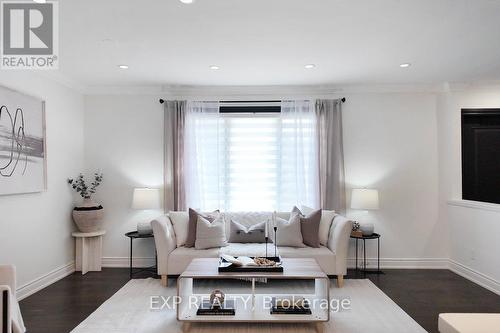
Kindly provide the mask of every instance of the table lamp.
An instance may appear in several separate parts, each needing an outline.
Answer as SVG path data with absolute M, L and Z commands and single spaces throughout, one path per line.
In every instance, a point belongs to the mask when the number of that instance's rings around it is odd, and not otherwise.
M 379 199 L 378 190 L 374 189 L 368 189 L 364 188 L 362 189 L 352 189 L 351 198 L 351 209 L 364 210 L 375 210 L 379 209 Z M 360 225 L 360 229 L 363 235 L 366 236 L 372 235 L 374 231 L 374 227 L 373 223 L 363 223 Z
M 160 197 L 160 190 L 152 188 L 135 188 L 133 192 L 132 205 L 132 209 L 139 210 L 150 210 L 157 209 L 161 208 Z M 139 234 L 152 234 L 152 228 L 149 220 L 146 222 L 139 222 L 137 225 L 137 230 Z

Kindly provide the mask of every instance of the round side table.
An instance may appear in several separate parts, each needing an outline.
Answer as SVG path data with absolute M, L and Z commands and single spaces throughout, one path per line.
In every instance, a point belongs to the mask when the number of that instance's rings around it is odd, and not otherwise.
M 354 236 L 352 235 L 349 237 L 356 240 L 356 270 L 358 270 L 358 240 L 362 240 L 363 242 L 363 269 L 360 270 L 365 273 L 383 274 L 383 273 L 380 269 L 380 241 L 381 235 L 377 233 L 373 233 L 372 235 L 364 236 Z M 366 267 L 366 240 L 370 240 L 373 239 L 377 239 L 377 270 L 368 270 Z
M 75 251 L 75 270 L 80 271 L 85 274 L 89 271 L 101 271 L 102 267 L 102 236 L 107 232 L 103 230 L 101 231 L 87 233 L 79 232 L 73 232 L 72 235 L 76 240 Z
M 156 248 L 155 251 L 155 266 L 148 267 L 144 268 L 137 268 L 134 272 L 133 261 L 133 240 L 135 239 L 139 239 L 154 238 L 154 234 L 140 234 L 140 233 L 136 231 L 131 231 L 133 232 L 126 232 L 125 236 L 130 238 L 130 250 L 129 267 L 129 271 L 130 279 L 132 279 L 135 274 L 146 271 L 153 272 L 156 276 L 157 272 L 157 261 Z

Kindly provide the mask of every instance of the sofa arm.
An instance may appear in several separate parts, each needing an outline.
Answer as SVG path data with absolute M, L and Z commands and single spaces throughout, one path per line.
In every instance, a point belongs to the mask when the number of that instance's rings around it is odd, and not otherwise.
M 16 271 L 15 266 L 11 265 L 0 265 L 0 285 L 4 285 L 9 287 L 11 291 L 15 293 L 16 291 Z
M 157 254 L 157 263 L 158 275 L 167 275 L 168 273 L 167 267 L 168 259 L 169 254 L 176 248 L 176 239 L 172 224 L 170 218 L 166 215 L 162 215 L 151 222 L 152 227 L 153 231 Z
M 0 315 L 3 319 L 0 319 L 0 327 L 7 327 L 7 332 L 20 333 L 26 332 L 26 330 L 17 299 L 16 294 L 16 268 L 12 265 L 0 265 Z M 6 319 L 6 323 L 2 321 Z
M 11 294 L 11 290 L 10 286 L 6 285 L 0 285 L 0 327 L 6 328 L 5 332 L 12 332 L 11 306 L 10 302 L 12 298 Z
M 346 275 L 347 271 L 347 259 L 349 240 L 353 225 L 352 221 L 341 215 L 336 215 L 333 221 L 333 230 L 330 234 L 328 242 L 328 248 L 335 253 L 336 258 L 335 262 L 337 275 Z

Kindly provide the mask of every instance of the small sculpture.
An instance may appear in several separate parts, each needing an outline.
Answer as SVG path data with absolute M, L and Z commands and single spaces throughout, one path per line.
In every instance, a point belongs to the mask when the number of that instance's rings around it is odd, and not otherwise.
M 210 302 L 213 307 L 222 307 L 223 304 L 225 299 L 225 295 L 221 290 L 217 289 L 210 294 Z

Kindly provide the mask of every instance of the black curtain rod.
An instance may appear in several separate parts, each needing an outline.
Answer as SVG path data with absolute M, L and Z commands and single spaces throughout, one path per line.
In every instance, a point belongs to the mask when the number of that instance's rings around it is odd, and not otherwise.
M 259 103 L 268 102 L 266 103 L 275 102 L 281 102 L 281 100 L 267 100 L 263 101 L 221 101 L 219 102 L 228 103 Z M 344 96 L 342 99 L 341 97 L 341 102 L 344 103 L 346 102 L 346 98 Z M 166 101 L 163 99 L 159 99 L 159 103 L 162 104 Z

